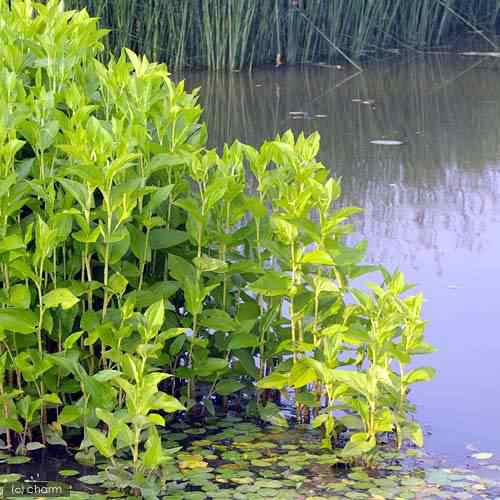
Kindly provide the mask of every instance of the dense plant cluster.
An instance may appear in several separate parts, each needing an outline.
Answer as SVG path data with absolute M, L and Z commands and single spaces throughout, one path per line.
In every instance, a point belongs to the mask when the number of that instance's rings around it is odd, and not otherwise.
M 413 356 L 433 351 L 423 339 L 422 295 L 401 296 L 409 288 L 401 274 L 361 265 L 366 243 L 350 246 L 345 242 L 353 227 L 345 221 L 359 209 L 335 207 L 341 194 L 340 185 L 315 158 L 319 147 L 319 135 L 293 137 L 290 131 L 256 149 L 237 142 L 218 153 L 204 148 L 206 134 L 196 96 L 173 84 L 165 68 L 127 50 L 106 66 L 96 59 L 105 33 L 85 11 L 67 11 L 55 0 L 44 4 L 15 0 L 11 8 L 0 2 L 0 426 L 7 447 L 22 454 L 50 444 L 77 446 L 77 458 L 91 464 L 97 452 L 110 460 L 110 468 L 122 458 L 131 457 L 128 476 L 120 475 L 121 486 L 143 487 L 174 451 L 164 449 L 159 431 L 177 411 L 217 412 L 217 401 L 238 395 L 248 414 L 286 426 L 278 405 L 269 400 L 269 389 L 291 390 L 300 415 L 309 409 L 314 427 L 324 427 L 324 447 L 338 444 L 340 433 L 349 438 L 342 455 L 348 460 L 374 454 L 380 433 L 396 432 L 399 445 L 407 438 L 421 446 L 422 430 L 412 419 L 407 389 L 414 383 L 432 378 L 432 368 L 409 368 Z M 382 272 L 382 284 L 369 283 L 370 293 L 352 287 L 352 280 L 374 270 Z
M 224 0 L 171 0 L 167 1 L 145 0 L 66 0 L 66 5 L 76 8 L 88 8 L 92 14 L 100 17 L 103 25 L 112 31 L 106 42 L 108 48 L 118 54 L 124 45 L 155 60 L 166 61 L 177 69 L 186 66 L 203 66 L 211 69 L 234 68 L 274 63 L 278 52 L 290 64 L 325 61 L 344 60 L 337 48 L 355 58 L 373 57 L 377 51 L 394 53 L 394 49 L 427 49 L 441 45 L 463 35 L 464 31 L 475 30 L 476 36 L 484 36 L 482 32 L 495 32 L 500 6 L 496 0 L 428 0 L 412 1 L 390 0 Z

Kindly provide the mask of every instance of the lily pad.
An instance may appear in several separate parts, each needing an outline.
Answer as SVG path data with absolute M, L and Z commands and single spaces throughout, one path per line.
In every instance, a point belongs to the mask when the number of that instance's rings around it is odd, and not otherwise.
M 5 460 L 5 464 L 6 463 L 10 465 L 18 465 L 27 463 L 31 461 L 31 457 L 18 456 L 14 456 L 16 457 L 10 457 Z
M 96 485 L 101 484 L 105 481 L 104 480 L 100 475 L 86 475 L 79 478 L 78 479 L 79 481 L 89 485 Z
M 0 484 L 3 484 L 17 481 L 23 477 L 21 474 L 15 473 L 11 473 L 9 474 L 4 474 L 0 475 Z
M 58 472 L 59 475 L 63 477 L 70 477 L 79 475 L 81 473 L 77 470 L 73 469 L 63 469 Z

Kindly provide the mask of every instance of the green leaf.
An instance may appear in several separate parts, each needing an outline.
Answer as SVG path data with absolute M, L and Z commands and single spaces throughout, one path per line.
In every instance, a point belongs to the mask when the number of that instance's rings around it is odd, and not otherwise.
M 8 473 L 4 474 L 0 474 L 0 484 L 14 483 L 18 481 L 23 477 L 22 474 L 16 473 Z M 0 491 L 2 491 L 2 498 L 4 489 L 0 487 Z
M 254 358 L 251 353 L 247 350 L 243 349 L 236 350 L 234 353 L 238 359 L 246 373 L 252 377 L 253 379 L 257 379 L 258 375 L 258 371 L 255 362 Z
M 410 422 L 404 424 L 403 429 L 403 434 L 404 438 L 408 439 L 414 443 L 417 447 L 423 447 L 424 443 L 424 437 L 422 429 L 420 425 L 416 422 Z
M 20 422 L 16 419 L 12 418 L 0 417 L 0 428 L 3 428 L 10 429 L 16 432 L 22 432 L 23 428 L 23 427 Z
M 262 379 L 257 382 L 257 387 L 261 389 L 276 389 L 280 390 L 284 388 L 288 383 L 288 376 L 289 375 L 277 372 L 273 372 L 268 376 Z
M 205 202 L 208 210 L 210 210 L 225 194 L 227 190 L 227 179 L 224 177 L 219 177 L 214 180 L 207 188 L 205 194 Z
M 80 338 L 84 332 L 80 331 L 81 332 L 76 332 L 67 337 L 64 341 L 63 345 L 64 349 L 71 349 L 73 346 Z
M 98 227 L 88 231 L 83 229 L 72 233 L 72 238 L 82 243 L 95 243 L 98 239 L 101 234 L 100 228 Z
M 274 425 L 277 425 L 283 427 L 288 427 L 288 421 L 283 416 L 279 407 L 273 403 L 269 402 L 264 406 L 259 404 L 258 407 L 259 416 L 265 421 L 269 422 Z
M 350 290 L 352 294 L 363 308 L 367 310 L 371 308 L 372 303 L 369 295 L 365 292 L 358 289 L 352 289 Z
M 160 333 L 158 337 L 158 341 L 165 342 L 180 335 L 184 334 L 187 330 L 187 328 L 171 328 L 169 329 L 164 331 Z
M 8 308 L 6 309 L 0 309 L 0 330 L 8 330 L 16 333 L 27 334 L 33 333 L 36 329 L 38 324 L 38 317 L 33 311 L 15 308 Z
M 225 272 L 229 266 L 224 261 L 203 255 L 203 256 L 194 258 L 193 262 L 198 269 L 202 272 Z
M 321 414 L 317 416 L 316 416 L 312 422 L 311 424 L 312 428 L 316 428 L 320 427 L 325 423 L 329 416 L 328 414 Z
M 172 356 L 177 356 L 180 352 L 184 344 L 186 339 L 186 335 L 180 335 L 172 342 L 169 348 L 169 354 Z
M 15 235 L 10 235 L 3 238 L 0 242 L 0 254 L 6 252 L 12 251 L 24 248 L 25 246 L 24 242 L 21 236 L 13 234 Z
M 301 262 L 305 264 L 326 265 L 331 266 L 335 264 L 334 260 L 326 250 L 320 249 L 318 248 L 314 250 L 303 255 Z
M 162 448 L 161 439 L 155 426 L 151 426 L 149 430 L 149 435 L 145 445 L 146 450 L 142 456 L 144 467 L 147 469 L 154 469 L 161 463 L 163 456 Z
M 293 387 L 300 388 L 309 384 L 317 380 L 317 375 L 315 370 L 311 367 L 299 361 L 293 366 L 289 375 L 288 384 Z
M 199 321 L 202 326 L 216 330 L 229 332 L 233 331 L 237 328 L 238 324 L 235 320 L 228 315 L 225 311 L 217 309 L 205 309 L 200 316 Z
M 117 370 L 111 369 L 104 369 L 99 371 L 93 375 L 93 379 L 99 382 L 104 383 L 111 381 L 115 379 L 122 374 L 121 373 L 121 372 Z
M 289 277 L 274 271 L 268 271 L 261 277 L 254 282 L 250 284 L 250 289 L 256 293 L 266 296 L 276 296 L 287 295 L 291 286 L 291 280 Z
M 195 372 L 202 376 L 208 376 L 216 372 L 223 370 L 227 367 L 228 362 L 225 359 L 219 358 L 210 357 L 202 362 L 195 364 Z
M 437 350 L 435 347 L 428 343 L 423 341 L 411 347 L 413 348 L 408 350 L 408 354 L 411 355 L 417 355 L 430 354 L 436 352 Z
M 232 393 L 236 392 L 246 386 L 239 381 L 234 379 L 222 380 L 216 384 L 215 392 L 223 396 L 226 396 Z
M 50 393 L 52 394 L 44 394 L 42 398 L 44 402 L 56 405 L 62 404 L 62 403 L 58 395 L 54 393 Z
M 341 453 L 342 456 L 347 458 L 356 457 L 366 454 L 373 450 L 376 446 L 376 442 L 374 437 L 369 438 L 367 433 L 362 432 L 353 434 Z
M 167 200 L 175 186 L 174 184 L 170 184 L 156 189 L 156 191 L 152 194 L 148 203 L 146 206 L 147 210 L 151 212 L 157 209 L 161 204 Z
M 58 418 L 58 422 L 62 425 L 65 425 L 69 423 L 73 422 L 78 419 L 82 416 L 82 409 L 76 406 L 72 405 L 65 405 Z
M 363 327 L 359 325 L 353 325 L 342 333 L 343 340 L 353 345 L 370 344 L 372 340 L 367 330 Z
M 160 228 L 158 229 L 153 229 L 150 233 L 150 245 L 153 250 L 157 250 L 170 248 L 181 244 L 188 240 L 189 236 L 187 232 L 173 229 Z
M 57 178 L 58 182 L 63 186 L 66 191 L 70 193 L 75 200 L 76 200 L 83 210 L 87 208 L 91 208 L 91 202 L 89 206 L 89 201 L 92 202 L 92 199 L 89 200 L 89 193 L 85 185 L 76 181 L 64 178 Z
M 404 378 L 404 383 L 408 385 L 418 382 L 428 381 L 433 379 L 436 373 L 435 369 L 431 367 L 422 367 L 411 370 Z
M 43 303 L 46 308 L 54 308 L 60 306 L 64 309 L 69 309 L 79 302 L 79 300 L 72 292 L 72 291 L 66 288 L 57 288 L 43 296 Z
M 161 300 L 149 306 L 145 313 L 145 317 L 148 329 L 151 331 L 158 332 L 162 326 L 164 321 L 165 313 L 165 308 L 163 300 Z
M 232 350 L 244 348 L 256 347 L 260 344 L 260 340 L 258 336 L 250 334 L 236 334 L 232 336 L 228 345 L 228 349 Z
M 98 485 L 102 484 L 105 480 L 102 476 L 95 474 L 97 475 L 87 475 L 79 477 L 78 480 L 88 485 Z M 80 462 L 85 465 L 93 465 L 96 461 L 92 462 L 93 456 L 87 457 L 81 452 L 80 458 L 81 456 Z
M 272 216 L 271 221 L 274 230 L 277 235 L 279 240 L 285 242 L 289 244 L 297 238 L 298 234 L 298 227 L 283 218 L 279 216 Z
M 42 449 L 46 447 L 45 445 L 39 442 L 31 442 L 26 445 L 26 450 L 29 451 L 34 451 L 40 449 Z
M 184 411 L 187 409 L 180 402 L 179 400 L 172 396 L 164 393 L 161 393 L 155 400 L 153 404 L 153 409 L 160 409 L 168 413 L 172 413 L 178 411 Z
M 128 281 L 121 273 L 117 272 L 118 273 L 113 274 L 109 280 L 108 285 L 109 287 L 115 294 L 120 296 L 124 294 L 127 286 L 128 285 Z
M 75 469 L 63 469 L 58 471 L 58 474 L 63 477 L 71 477 L 80 475 L 80 471 L 79 471 Z
M 386 432 L 392 432 L 394 428 L 394 415 L 389 409 L 385 408 L 377 413 L 375 417 L 375 432 L 379 433 Z
M 208 412 L 211 416 L 215 416 L 216 415 L 216 411 L 213 403 L 211 399 L 205 397 L 203 401 L 203 403 Z
M 115 451 L 112 445 L 104 434 L 96 429 L 86 428 L 86 433 L 87 437 L 95 448 L 106 458 L 110 458 L 115 455 Z
M 183 258 L 173 254 L 169 254 L 168 261 L 169 270 L 170 274 L 173 278 L 181 283 L 185 284 L 189 282 L 194 284 L 197 280 L 197 275 L 195 267 L 193 265 Z
M 3 382 L 6 368 L 7 358 L 7 352 L 5 352 L 1 355 L 0 356 L 0 384 L 4 383 Z
M 187 197 L 174 202 L 174 205 L 181 208 L 187 212 L 198 224 L 203 224 L 203 218 L 201 208 L 197 200 L 191 197 Z
M 29 309 L 31 302 L 31 296 L 30 291 L 28 286 L 23 284 L 17 284 L 12 286 L 9 290 L 9 301 L 12 306 L 21 308 L 22 309 Z
M 368 394 L 369 390 L 367 375 L 361 372 L 335 369 L 331 371 L 331 375 L 336 382 L 344 383 L 352 389 L 366 396 Z

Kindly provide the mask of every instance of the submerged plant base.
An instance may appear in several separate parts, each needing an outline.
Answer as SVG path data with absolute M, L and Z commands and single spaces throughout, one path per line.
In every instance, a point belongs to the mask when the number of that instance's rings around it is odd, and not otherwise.
M 183 446 L 183 451 L 177 454 L 174 462 L 163 467 L 166 484 L 165 490 L 150 497 L 175 500 L 192 499 L 256 499 L 268 497 L 282 499 L 304 499 L 366 498 L 377 499 L 416 498 L 420 499 L 447 498 L 494 498 L 500 495 L 500 467 L 491 462 L 479 463 L 475 469 L 452 468 L 441 459 L 434 458 L 421 450 L 409 448 L 401 452 L 388 449 L 379 451 L 376 469 L 370 470 L 355 466 L 350 468 L 341 463 L 339 455 L 321 448 L 320 433 L 301 426 L 291 429 L 285 429 L 273 426 L 261 426 L 238 417 L 208 418 L 203 424 L 175 423 L 173 431 L 162 431 L 162 439 L 167 447 Z M 75 465 L 58 463 L 59 469 L 49 465 L 52 475 L 43 479 L 72 483 L 71 498 L 86 498 L 101 499 L 127 497 L 125 493 L 117 491 L 100 465 L 92 472 Z M 8 455 L 2 454 L 0 460 L 0 483 L 27 478 L 32 472 L 26 472 L 29 465 L 7 465 Z M 118 462 L 116 470 L 125 470 L 127 464 Z

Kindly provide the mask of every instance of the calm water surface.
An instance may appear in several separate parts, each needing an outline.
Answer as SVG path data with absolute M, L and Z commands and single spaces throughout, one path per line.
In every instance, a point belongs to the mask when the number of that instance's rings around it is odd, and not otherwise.
M 500 454 L 500 332 L 498 319 L 500 308 L 500 70 L 490 61 L 461 56 L 417 57 L 368 66 L 364 73 L 356 75 L 351 69 L 320 66 L 263 69 L 248 73 L 219 74 L 193 73 L 184 75 L 188 88 L 202 86 L 201 99 L 213 146 L 237 139 L 256 145 L 286 129 L 310 132 L 317 130 L 321 133 L 321 158 L 335 176 L 343 176 L 344 203 L 365 207 L 364 214 L 357 219 L 358 235 L 369 240 L 368 259 L 392 268 L 399 267 L 427 298 L 423 315 L 429 322 L 427 333 L 429 339 L 439 350 L 430 361 L 438 370 L 436 381 L 418 386 L 414 391 L 413 400 L 418 406 L 419 416 L 428 431 L 427 448 L 433 452 L 459 458 L 469 455 L 466 445 Z M 375 146 L 369 141 L 382 138 L 403 140 L 403 146 Z M 289 112 L 305 112 L 298 119 Z

